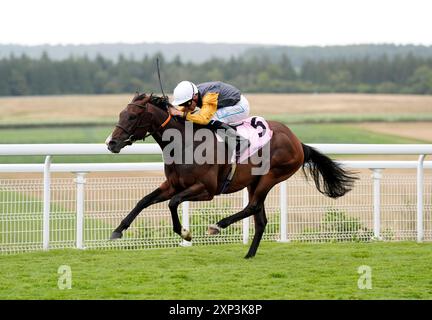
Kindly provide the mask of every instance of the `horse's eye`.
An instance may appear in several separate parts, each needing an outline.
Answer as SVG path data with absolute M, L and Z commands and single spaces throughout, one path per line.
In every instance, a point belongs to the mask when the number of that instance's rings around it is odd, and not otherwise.
M 130 117 L 128 118 L 130 121 L 135 120 L 137 119 L 137 115 L 133 114 L 128 116 Z

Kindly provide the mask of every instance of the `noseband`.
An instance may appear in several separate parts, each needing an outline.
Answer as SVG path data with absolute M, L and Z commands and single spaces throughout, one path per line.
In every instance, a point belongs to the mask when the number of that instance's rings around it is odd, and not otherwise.
M 170 113 L 168 111 L 168 116 L 166 120 L 155 130 L 146 134 L 142 139 L 143 140 L 144 140 L 149 136 L 154 134 L 163 128 L 168 124 L 172 117 Z M 124 142 L 130 145 L 138 139 L 134 139 L 134 134 L 119 124 L 119 123 L 115 125 L 117 126 L 115 127 L 119 128 L 129 135 L 128 140 L 127 138 Z M 131 105 L 138 107 L 142 109 L 147 109 L 147 106 L 148 102 L 143 105 L 138 104 L 134 103 L 129 103 L 128 106 Z M 137 129 L 142 128 L 146 128 L 146 126 L 136 126 L 134 131 Z M 136 121 L 137 124 L 140 119 L 139 116 Z

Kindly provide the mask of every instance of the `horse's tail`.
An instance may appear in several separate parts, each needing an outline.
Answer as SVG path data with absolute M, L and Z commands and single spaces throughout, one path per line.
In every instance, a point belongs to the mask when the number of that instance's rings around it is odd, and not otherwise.
M 322 153 L 313 148 L 302 143 L 304 154 L 303 172 L 307 178 L 305 167 L 307 167 L 312 177 L 319 192 L 333 198 L 337 198 L 343 196 L 352 189 L 354 182 L 358 177 L 354 176 L 353 173 L 345 171 L 341 166 Z

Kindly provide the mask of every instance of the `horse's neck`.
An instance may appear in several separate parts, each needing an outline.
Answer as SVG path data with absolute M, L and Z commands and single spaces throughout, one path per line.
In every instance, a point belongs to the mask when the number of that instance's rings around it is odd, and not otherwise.
M 185 129 L 184 124 L 174 119 L 171 119 L 166 126 L 155 132 L 152 136 L 158 144 L 162 150 L 163 150 L 165 146 L 169 144 L 170 143 L 169 139 L 168 141 L 162 139 L 165 130 L 171 129 L 178 130 L 183 140 L 184 138 L 184 133 Z M 160 125 L 157 126 L 160 127 Z

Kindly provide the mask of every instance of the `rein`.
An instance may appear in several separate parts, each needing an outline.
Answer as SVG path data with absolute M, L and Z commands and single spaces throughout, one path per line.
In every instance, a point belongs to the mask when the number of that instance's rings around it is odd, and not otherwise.
M 169 122 L 172 118 L 172 116 L 167 110 L 168 116 L 164 122 L 155 130 L 151 132 L 148 132 L 141 140 L 145 140 L 147 137 L 156 133 L 165 127 Z M 129 138 L 124 141 L 125 142 L 129 144 L 132 144 L 137 139 L 134 139 L 134 134 L 119 124 L 116 124 L 116 127 L 119 128 L 129 135 Z M 134 103 L 129 103 L 128 106 L 131 105 L 136 106 L 142 109 L 147 109 L 147 106 L 148 102 L 144 104 L 146 105 L 142 105 Z M 145 128 L 147 126 L 137 126 L 133 129 Z M 140 119 L 141 118 L 137 118 L 136 123 L 137 121 L 137 124 Z
M 164 98 L 166 102 L 165 106 L 165 110 L 168 114 L 167 118 L 157 129 L 152 132 L 149 132 L 141 139 L 144 140 L 149 136 L 154 134 L 165 127 L 169 122 L 172 118 L 172 116 L 167 105 L 169 102 L 168 98 L 165 94 L 163 88 L 160 73 L 160 67 L 159 58 L 158 56 L 156 61 L 157 65 L 157 71 L 159 82 L 160 87 Z M 118 123 L 115 127 L 119 128 L 129 135 L 129 138 L 124 141 L 126 143 L 130 145 L 135 141 L 133 133 L 130 132 L 125 128 Z M 153 94 L 151 94 L 150 97 L 144 105 L 137 104 L 132 102 L 127 105 L 131 105 L 136 106 L 142 109 L 147 109 L 147 107 L 148 101 L 152 101 L 151 100 Z M 138 126 L 138 125 L 133 129 L 145 128 L 145 126 Z M 139 123 L 140 119 L 141 118 L 137 118 L 136 123 Z M 137 91 L 137 96 L 139 96 L 138 92 Z

